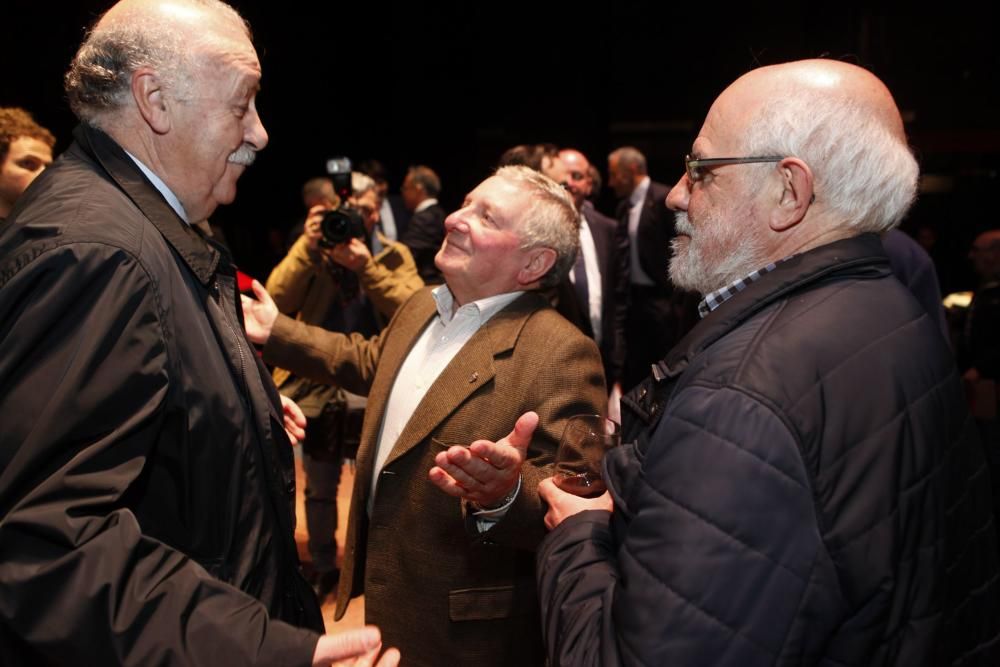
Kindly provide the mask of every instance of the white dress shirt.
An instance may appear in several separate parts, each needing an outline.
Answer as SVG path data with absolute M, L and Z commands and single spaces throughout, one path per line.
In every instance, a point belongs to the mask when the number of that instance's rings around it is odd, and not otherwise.
M 430 388 L 441 373 L 472 337 L 489 319 L 521 295 L 522 291 L 511 292 L 479 300 L 457 308 L 452 294 L 445 284 L 432 290 L 438 313 L 416 340 L 400 368 L 389 395 L 378 436 L 367 511 L 371 514 L 379 474 L 400 435 Z
M 583 215 L 580 215 L 580 247 L 584 261 L 588 293 L 588 313 L 596 344 L 600 347 L 602 336 L 602 283 L 595 242 L 588 224 Z M 570 280 L 574 285 L 576 281 L 574 273 L 570 271 L 569 276 Z
M 637 285 L 652 286 L 656 283 L 642 270 L 638 252 L 637 231 L 643 206 L 650 186 L 650 179 L 647 175 L 640 182 L 633 191 L 629 198 L 630 206 L 628 226 L 630 249 L 630 282 Z
M 380 211 L 380 222 L 383 234 L 388 238 L 392 240 L 398 240 L 398 235 L 397 228 L 392 207 L 387 197 L 382 200 Z
M 180 201 L 162 180 L 136 157 L 127 151 L 124 151 L 133 161 L 150 181 L 157 190 L 163 195 L 167 202 L 180 218 L 190 225 L 191 223 Z
M 436 198 L 427 198 L 418 204 L 415 208 L 413 212 L 415 214 L 427 209 L 439 203 Z

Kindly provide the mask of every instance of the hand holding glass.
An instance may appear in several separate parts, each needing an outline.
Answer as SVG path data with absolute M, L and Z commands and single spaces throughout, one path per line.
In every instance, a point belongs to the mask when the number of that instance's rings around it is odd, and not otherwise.
M 617 422 L 598 415 L 578 415 L 571 418 L 567 423 L 556 454 L 554 480 L 555 484 L 563 491 L 582 497 L 595 497 L 604 493 L 607 487 L 602 477 L 602 460 L 606 451 L 620 444 L 620 428 Z

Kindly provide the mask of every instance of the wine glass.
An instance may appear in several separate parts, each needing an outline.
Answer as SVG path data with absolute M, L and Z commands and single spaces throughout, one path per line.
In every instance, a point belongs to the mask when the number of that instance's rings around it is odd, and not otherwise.
M 607 488 L 602 476 L 602 460 L 606 451 L 620 444 L 620 428 L 617 422 L 599 415 L 577 415 L 570 418 L 563 432 L 556 455 L 554 481 L 561 490 L 581 497 L 593 497 L 603 494 Z

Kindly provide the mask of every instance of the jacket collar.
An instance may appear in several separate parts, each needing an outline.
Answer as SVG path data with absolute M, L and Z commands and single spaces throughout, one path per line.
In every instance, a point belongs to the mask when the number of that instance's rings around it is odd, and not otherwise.
M 483 324 L 442 372 L 428 391 L 399 436 L 384 464 L 387 466 L 425 439 L 478 389 L 493 380 L 497 371 L 494 360 L 509 354 L 516 344 L 528 320 L 533 313 L 548 306 L 548 302 L 535 290 L 521 295 Z M 379 361 L 379 367 L 393 369 L 375 380 L 382 383 L 377 389 L 374 384 L 369 395 L 370 404 L 378 405 L 377 411 L 367 416 L 362 441 L 374 443 L 396 375 L 416 339 L 429 321 L 437 314 L 436 305 L 428 287 L 413 297 L 416 307 L 394 326 L 407 329 L 391 345 L 387 344 Z M 365 458 L 357 463 L 359 474 L 371 475 L 371 459 Z M 380 398 L 372 402 L 373 395 Z
M 734 296 L 704 318 L 654 367 L 654 376 L 659 380 L 679 376 L 697 354 L 765 308 L 790 294 L 829 279 L 877 279 L 891 274 L 891 269 L 879 236 L 871 233 L 861 235 L 827 244 L 790 258 Z
M 208 285 L 217 269 L 221 256 L 220 251 L 207 242 L 201 234 L 182 220 L 144 175 L 135 163 L 113 139 L 101 131 L 86 125 L 80 125 L 73 131 L 76 142 L 87 155 L 97 162 L 152 223 L 204 285 Z

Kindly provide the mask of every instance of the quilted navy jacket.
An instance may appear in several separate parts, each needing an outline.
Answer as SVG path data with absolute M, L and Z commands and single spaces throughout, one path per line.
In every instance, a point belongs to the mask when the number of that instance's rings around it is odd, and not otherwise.
M 624 427 L 635 440 L 606 457 L 606 473 L 615 504 L 614 513 L 591 511 L 572 516 L 548 536 L 538 554 L 538 577 L 547 646 L 554 665 L 903 665 L 998 664 L 997 547 L 984 457 L 964 405 L 954 363 L 937 325 L 892 274 L 877 236 L 865 235 L 820 247 L 786 261 L 706 317 L 628 398 Z

